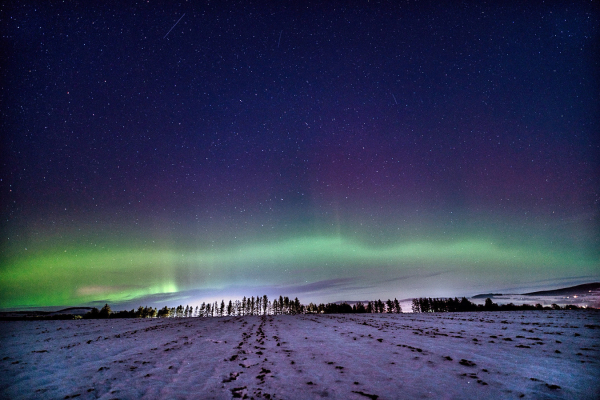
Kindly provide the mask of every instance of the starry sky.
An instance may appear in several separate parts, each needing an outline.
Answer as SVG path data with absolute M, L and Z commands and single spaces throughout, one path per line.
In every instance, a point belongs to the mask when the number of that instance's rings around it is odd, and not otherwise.
M 116 306 L 187 304 L 256 295 L 299 297 L 303 303 L 419 296 L 460 296 L 492 291 L 510 293 L 566 286 L 600 280 L 599 159 L 600 149 L 598 55 L 600 14 L 592 2 L 368 1 L 305 1 L 73 2 L 13 0 L 0 5 L 1 53 L 1 213 L 0 308 L 55 307 L 110 303 Z

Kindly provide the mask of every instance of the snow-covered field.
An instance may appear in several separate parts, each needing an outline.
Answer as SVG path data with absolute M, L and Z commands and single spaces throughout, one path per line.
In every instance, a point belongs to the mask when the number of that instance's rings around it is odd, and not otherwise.
M 343 399 L 410 399 L 421 398 L 444 399 L 508 399 L 513 398 L 546 399 L 596 399 L 600 390 L 600 311 L 574 311 L 483 312 L 479 313 L 318 315 L 233 317 L 202 319 L 198 318 L 0 322 L 0 398 L 55 399 L 79 398 L 126 399 L 139 398 L 196 399 L 248 397 L 278 399 L 309 399 L 325 397 Z

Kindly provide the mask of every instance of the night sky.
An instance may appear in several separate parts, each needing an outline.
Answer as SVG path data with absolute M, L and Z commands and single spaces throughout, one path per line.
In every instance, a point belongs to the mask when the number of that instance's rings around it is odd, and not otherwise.
M 0 7 L 1 49 L 1 216 L 0 309 L 109 303 L 113 305 L 175 305 L 259 295 L 300 297 L 301 302 L 471 295 L 493 291 L 515 293 L 600 280 L 599 157 L 599 70 L 600 14 L 594 2 L 386 2 L 284 1 L 262 2 L 109 2 L 7 1 Z

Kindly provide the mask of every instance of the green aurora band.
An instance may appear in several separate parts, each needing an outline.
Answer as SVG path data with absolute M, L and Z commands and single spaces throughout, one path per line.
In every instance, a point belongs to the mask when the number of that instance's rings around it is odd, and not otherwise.
M 456 274 L 460 277 L 478 277 L 482 280 L 517 283 L 523 279 L 540 275 L 564 277 L 566 272 L 571 271 L 576 275 L 597 274 L 599 263 L 597 259 L 570 251 L 561 251 L 554 249 L 496 245 L 488 240 L 463 240 L 443 243 L 430 241 L 400 243 L 384 247 L 370 246 L 340 237 L 312 236 L 280 241 L 210 250 L 197 251 L 160 248 L 131 247 L 123 250 L 118 247 L 53 249 L 26 256 L 22 253 L 7 260 L 0 270 L 0 308 L 83 305 L 95 301 L 120 302 L 157 294 L 172 293 L 195 289 L 223 289 L 235 284 L 284 286 L 335 278 L 361 277 L 365 281 L 374 276 L 393 277 L 420 269 Z

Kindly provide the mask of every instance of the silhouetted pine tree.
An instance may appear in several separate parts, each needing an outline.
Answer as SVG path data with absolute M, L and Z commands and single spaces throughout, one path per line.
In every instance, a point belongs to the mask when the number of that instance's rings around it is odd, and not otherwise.
M 263 309 L 263 314 L 266 315 L 267 315 L 268 302 L 268 298 L 267 295 L 263 295 L 262 303 Z
M 298 298 L 296 297 L 294 300 L 294 314 L 298 314 L 302 313 L 302 306 Z
M 389 313 L 393 313 L 394 311 L 394 305 L 392 301 L 393 300 L 388 299 L 386 302 L 386 312 Z
M 397 313 L 402 313 L 402 309 L 396 297 L 393 302 L 394 308 L 394 312 Z
M 463 297 L 460 302 L 460 303 L 459 307 L 460 311 L 471 311 L 473 307 L 472 306 L 473 304 L 465 297 Z
M 419 306 L 420 312 L 425 313 L 429 311 L 429 307 L 428 300 L 427 298 L 420 298 L 418 299 L 419 303 Z
M 412 301 L 412 312 L 415 313 L 419 313 L 421 312 L 419 299 L 417 298 L 413 298 Z
M 286 295 L 283 300 L 283 312 L 286 314 L 290 314 L 290 309 L 289 311 L 290 305 L 290 301 L 288 297 Z
M 112 311 L 109 305 L 107 304 L 106 303 L 99 312 L 98 315 L 99 318 L 109 318 L 112 312 Z
M 170 315 L 170 311 L 168 307 L 166 306 L 163 307 L 163 308 L 158 311 L 158 317 L 169 317 Z

